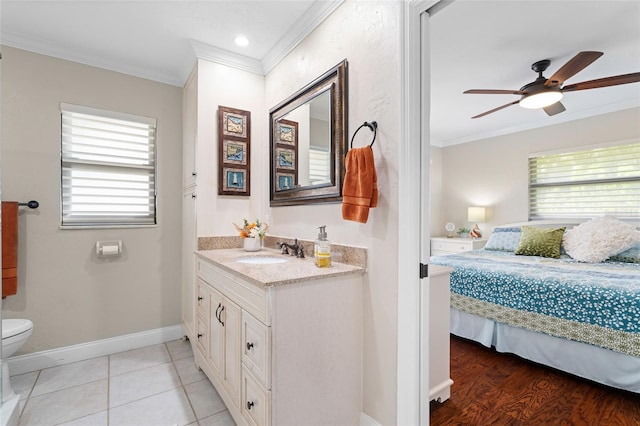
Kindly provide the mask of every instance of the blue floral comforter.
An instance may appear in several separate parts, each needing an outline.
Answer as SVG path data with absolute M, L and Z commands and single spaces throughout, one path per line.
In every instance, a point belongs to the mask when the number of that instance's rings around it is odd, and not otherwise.
M 635 356 L 640 356 L 640 264 L 613 262 L 592 264 L 576 262 L 570 258 L 552 259 L 534 256 L 517 256 L 509 252 L 478 250 L 466 253 L 431 257 L 431 263 L 452 267 L 451 280 L 451 307 L 508 324 L 556 336 L 592 344 Z

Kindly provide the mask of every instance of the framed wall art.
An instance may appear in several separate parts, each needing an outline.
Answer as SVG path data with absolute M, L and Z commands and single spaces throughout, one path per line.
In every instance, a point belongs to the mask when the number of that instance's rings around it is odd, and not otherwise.
M 282 144 L 290 145 L 297 148 L 298 136 L 298 123 L 290 120 L 281 119 L 277 121 L 276 127 L 277 139 L 277 143 Z
M 277 147 L 277 168 L 282 169 L 294 171 L 296 170 L 296 159 L 295 150 L 286 148 Z
M 250 158 L 251 112 L 223 106 L 218 106 L 218 133 L 219 155 L 218 195 L 229 195 L 250 196 Z
M 296 185 L 296 177 L 295 173 L 276 172 L 276 190 L 279 191 L 294 189 Z
M 223 167 L 223 174 L 222 189 L 225 195 L 233 195 L 237 194 L 246 195 L 248 183 L 247 174 L 247 169 L 231 168 Z
M 297 185 L 298 181 L 298 122 L 281 118 L 275 122 L 274 130 L 274 143 L 273 152 L 275 152 L 275 168 L 276 172 L 275 181 L 275 191 L 282 191 L 295 189 Z

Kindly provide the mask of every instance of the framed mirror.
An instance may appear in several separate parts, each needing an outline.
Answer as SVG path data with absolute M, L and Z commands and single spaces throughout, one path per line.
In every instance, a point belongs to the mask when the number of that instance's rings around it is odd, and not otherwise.
M 342 200 L 342 184 L 344 177 L 344 159 L 346 154 L 347 124 L 347 61 L 344 60 L 303 88 L 270 110 L 270 206 L 296 205 L 313 203 L 336 202 Z

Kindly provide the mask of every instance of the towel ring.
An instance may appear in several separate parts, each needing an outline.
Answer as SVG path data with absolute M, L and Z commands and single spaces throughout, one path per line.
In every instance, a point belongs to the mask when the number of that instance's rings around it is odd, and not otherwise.
M 372 123 L 366 122 L 364 122 L 354 133 L 351 140 L 350 147 L 351 149 L 353 146 L 353 141 L 358 131 L 364 127 L 368 127 L 373 133 L 374 131 L 373 139 L 370 145 L 368 146 L 372 147 L 374 143 L 376 138 L 377 132 L 377 122 L 375 121 L 370 122 Z

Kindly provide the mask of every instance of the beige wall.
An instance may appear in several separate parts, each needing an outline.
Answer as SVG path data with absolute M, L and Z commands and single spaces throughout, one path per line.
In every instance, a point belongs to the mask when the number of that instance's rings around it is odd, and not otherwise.
M 500 224 L 528 220 L 528 157 L 530 153 L 551 151 L 568 147 L 575 147 L 640 138 L 640 107 L 532 130 L 444 148 L 432 148 L 432 152 L 441 152 L 441 173 L 437 174 L 437 168 L 432 169 L 432 179 L 441 181 L 442 191 L 439 197 L 436 191 L 432 191 L 432 236 L 444 235 L 444 224 L 448 221 L 453 221 L 457 227 L 468 226 L 466 215 L 467 207 L 477 205 L 489 207 L 487 223 L 479 225 L 488 236 L 491 227 Z
M 396 424 L 397 328 L 397 303 L 398 273 L 397 253 L 398 235 L 398 178 L 400 126 L 400 27 L 400 3 L 380 1 L 347 1 L 299 45 L 265 77 L 266 108 L 274 106 L 344 59 L 348 59 L 348 102 L 349 140 L 361 122 L 376 120 L 379 126 L 374 151 L 380 197 L 378 208 L 371 210 L 367 225 L 344 221 L 341 216 L 341 204 L 331 204 L 269 208 L 272 232 L 277 235 L 290 235 L 305 239 L 316 239 L 318 226 L 327 225 L 328 238 L 333 242 L 368 247 L 368 272 L 364 285 L 363 398 L 363 411 L 382 424 Z M 364 133 L 356 138 L 355 146 L 361 146 L 369 142 L 371 135 Z M 265 162 L 264 179 L 268 179 L 268 166 Z
M 21 352 L 26 353 L 61 347 L 180 323 L 181 239 L 181 122 L 182 88 L 171 86 L 11 48 L 2 47 L 2 126 L 1 167 L 2 199 L 24 201 L 35 199 L 41 203 L 37 210 L 21 209 L 19 221 L 19 293 L 4 300 L 2 316 L 28 318 L 34 322 L 34 331 Z M 157 118 L 158 126 L 158 227 L 144 229 L 84 230 L 60 230 L 60 106 L 61 101 Z M 95 241 L 116 239 L 123 240 L 124 254 L 116 259 L 98 259 L 95 254 Z

